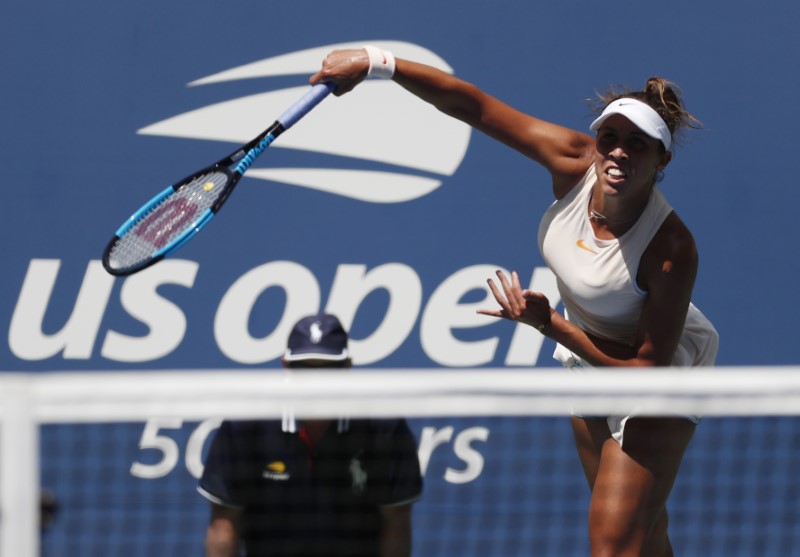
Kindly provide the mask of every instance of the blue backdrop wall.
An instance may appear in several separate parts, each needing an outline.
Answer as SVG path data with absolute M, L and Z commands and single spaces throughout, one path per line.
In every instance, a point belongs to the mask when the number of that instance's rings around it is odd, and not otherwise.
M 379 43 L 457 74 L 522 110 L 570 127 L 586 130 L 592 117 L 585 100 L 610 84 L 640 86 L 652 75 L 662 75 L 680 84 L 689 109 L 705 124 L 678 147 L 661 188 L 696 236 L 701 260 L 694 300 L 721 332 L 720 365 L 785 365 L 799 362 L 793 342 L 799 261 L 792 233 L 800 195 L 795 185 L 795 134 L 800 121 L 796 107 L 799 6 L 788 2 L 766 4 L 742 0 L 727 3 L 551 2 L 408 1 L 395 5 L 355 2 L 164 1 L 63 3 L 47 0 L 7 5 L 0 57 L 5 197 L 0 222 L 4 261 L 0 282 L 0 368 L 5 371 L 254 368 L 276 368 L 290 324 L 301 315 L 324 309 L 340 314 L 352 333 L 355 363 L 375 367 L 508 366 L 553 367 L 552 345 L 527 331 L 474 315 L 474 308 L 492 306 L 482 285 L 496 268 L 515 269 L 536 288 L 553 294 L 553 284 L 534 243 L 538 219 L 551 200 L 546 172 L 518 154 L 436 113 L 391 83 L 368 83 L 348 96 L 330 99 L 283 137 L 245 178 L 219 217 L 173 259 L 129 279 L 112 279 L 98 264 L 105 243 L 133 209 L 175 179 L 218 158 L 268 125 L 318 66 L 324 52 L 343 44 Z M 159 480 L 131 475 L 143 431 L 142 424 L 130 424 L 130 441 L 111 468 L 125 488 L 148 495 Z M 490 464 L 480 428 L 492 429 L 492 423 L 454 423 L 453 440 L 465 430 Z M 192 473 L 171 472 L 174 493 L 192 489 Z M 171 430 L 182 448 L 197 424 L 180 424 Z M 561 440 L 570 434 L 554 421 L 541 434 Z M 428 477 L 430 494 L 446 483 L 444 472 Z M 45 480 L 58 483 L 56 471 L 44 463 Z M 448 425 L 414 423 L 421 439 L 425 428 Z M 181 504 L 206 508 L 191 496 Z

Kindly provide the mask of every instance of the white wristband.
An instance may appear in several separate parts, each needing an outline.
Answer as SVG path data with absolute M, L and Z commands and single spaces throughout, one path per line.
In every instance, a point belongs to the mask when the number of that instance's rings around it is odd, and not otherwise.
M 391 79 L 395 71 L 395 59 L 393 54 L 389 51 L 378 48 L 367 44 L 364 48 L 368 54 L 369 62 L 369 68 L 367 76 L 382 79 Z

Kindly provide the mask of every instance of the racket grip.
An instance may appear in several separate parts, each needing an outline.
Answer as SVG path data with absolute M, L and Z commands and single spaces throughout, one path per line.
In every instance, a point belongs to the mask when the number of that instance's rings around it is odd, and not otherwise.
M 288 129 L 303 117 L 332 92 L 336 86 L 334 83 L 327 82 L 315 85 L 278 118 L 278 122 L 282 125 L 285 130 Z

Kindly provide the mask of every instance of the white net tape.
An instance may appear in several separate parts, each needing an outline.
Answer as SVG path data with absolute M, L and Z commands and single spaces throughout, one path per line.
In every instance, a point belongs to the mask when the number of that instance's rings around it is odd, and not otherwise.
M 258 371 L 183 371 L 88 373 L 62 373 L 19 375 L 7 374 L 0 378 L 0 405 L 12 398 L 27 397 L 33 418 L 40 423 L 142 420 L 154 415 L 201 419 L 212 414 L 232 418 L 278 417 L 287 404 L 292 404 L 298 413 L 310 416 L 327 416 L 346 412 L 354 416 L 458 416 L 567 415 L 575 408 L 595 414 L 630 413 L 632 406 L 641 415 L 695 414 L 713 416 L 800 414 L 800 370 L 793 368 L 734 367 L 683 370 L 679 369 L 606 369 L 575 373 L 563 370 L 541 371 L 510 371 L 506 369 L 465 369 L 366 370 L 287 373 L 280 370 Z

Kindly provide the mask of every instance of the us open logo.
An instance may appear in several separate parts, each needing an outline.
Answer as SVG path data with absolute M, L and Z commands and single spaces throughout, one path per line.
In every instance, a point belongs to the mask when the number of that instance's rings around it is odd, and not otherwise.
M 411 95 L 396 84 L 380 80 L 369 80 L 346 95 L 328 100 L 316 108 L 312 117 L 306 119 L 271 148 L 295 149 L 365 161 L 372 167 L 386 165 L 387 169 L 369 170 L 354 168 L 252 168 L 245 177 L 310 188 L 371 203 L 396 203 L 409 201 L 427 195 L 439 187 L 444 179 L 454 174 L 465 157 L 471 134 L 471 127 L 445 115 Z M 236 98 L 183 113 L 140 129 L 138 134 L 243 143 L 260 132 L 269 116 L 280 113 L 304 92 L 305 87 L 294 87 Z M 199 79 L 187 84 L 191 87 L 248 79 L 316 73 L 326 54 L 335 49 L 360 48 L 367 42 L 394 52 L 397 56 L 414 59 L 451 73 L 452 69 L 442 58 L 429 50 L 411 43 L 387 41 L 365 41 L 327 45 L 275 56 Z

